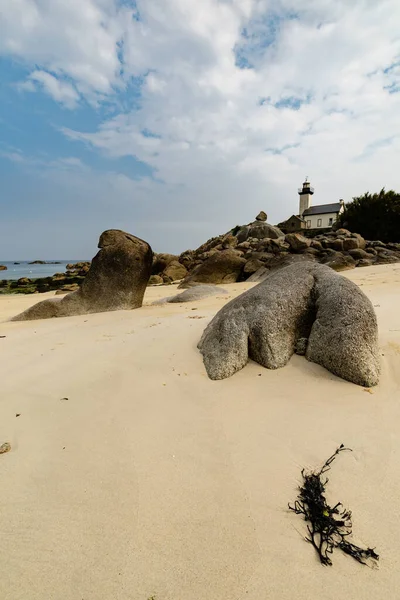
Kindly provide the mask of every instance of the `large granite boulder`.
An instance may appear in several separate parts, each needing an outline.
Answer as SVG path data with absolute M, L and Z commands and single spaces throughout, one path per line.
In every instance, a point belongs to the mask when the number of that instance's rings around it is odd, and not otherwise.
M 180 287 L 188 287 L 192 282 L 201 283 L 209 283 L 213 284 L 230 283 L 236 282 L 239 278 L 246 262 L 240 252 L 230 249 L 226 249 L 214 253 L 202 263 L 194 268 L 181 285 Z
M 327 247 L 334 250 L 338 252 L 342 252 L 344 250 L 344 246 L 343 245 L 344 241 L 341 239 L 332 239 L 327 245 Z
M 244 226 L 240 228 L 236 235 L 238 243 L 244 242 L 250 238 L 261 239 L 267 238 L 276 239 L 280 237 L 284 237 L 284 233 L 277 227 L 271 225 L 264 221 L 260 220 L 257 220 L 252 223 L 248 225 Z
M 346 238 L 342 240 L 343 249 L 344 251 L 348 251 L 356 249 L 365 249 L 366 245 L 366 243 L 364 239 L 361 235 L 357 234 L 351 234 L 351 237 L 346 237 Z
M 244 273 L 250 275 L 254 273 L 259 269 L 264 266 L 264 262 L 257 257 L 253 257 L 248 260 L 247 261 L 244 267 Z
M 311 240 L 305 237 L 298 233 L 290 233 L 285 236 L 285 242 L 289 244 L 290 248 L 295 252 L 300 252 L 305 250 L 311 246 Z
M 168 265 L 163 272 L 163 275 L 167 277 L 172 281 L 177 281 L 183 279 L 187 274 L 187 270 L 183 264 L 176 260 L 172 260 Z
M 133 309 L 142 306 L 144 293 L 151 274 L 153 254 L 150 246 L 144 241 L 128 233 L 118 230 L 107 230 L 100 236 L 99 245 L 100 250 L 93 259 L 90 269 L 78 291 L 69 294 L 62 298 L 54 298 L 42 301 L 13 318 L 13 320 L 24 320 L 41 319 L 117 310 L 122 309 Z
M 359 248 L 355 248 L 348 251 L 349 255 L 353 257 L 352 258 L 356 260 L 365 259 L 371 259 L 371 254 Z
M 207 372 L 211 379 L 222 379 L 230 376 L 244 367 L 250 358 L 265 367 L 271 369 L 284 367 L 298 347 L 309 361 L 318 363 L 340 377 L 363 386 L 373 386 L 379 382 L 379 358 L 376 317 L 371 302 L 355 284 L 325 266 L 311 263 L 299 263 L 270 274 L 258 285 L 231 301 L 222 308 L 206 328 L 198 346 L 202 354 Z
M 321 262 L 336 271 L 340 271 L 352 269 L 356 267 L 356 262 L 353 257 L 349 255 L 345 255 L 339 252 L 332 251 L 324 256 Z

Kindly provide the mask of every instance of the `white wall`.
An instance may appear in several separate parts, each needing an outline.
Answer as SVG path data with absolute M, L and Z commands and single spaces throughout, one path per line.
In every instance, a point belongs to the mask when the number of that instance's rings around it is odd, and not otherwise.
M 327 214 L 314 215 L 310 215 L 304 216 L 306 223 L 306 228 L 324 228 L 331 227 L 335 222 L 337 218 L 337 213 L 325 213 Z M 332 220 L 330 223 L 330 218 Z
M 299 215 L 302 215 L 305 210 L 308 209 L 311 205 L 311 195 L 309 194 L 301 194 L 299 198 Z

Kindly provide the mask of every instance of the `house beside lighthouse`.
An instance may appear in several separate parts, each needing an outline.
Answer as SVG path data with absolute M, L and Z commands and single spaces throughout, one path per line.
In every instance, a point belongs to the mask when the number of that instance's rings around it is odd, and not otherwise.
M 302 229 L 317 229 L 321 228 L 325 229 L 332 228 L 338 217 L 344 211 L 344 201 L 340 200 L 335 203 L 316 205 L 312 206 L 312 198 L 314 194 L 314 189 L 306 177 L 301 188 L 298 189 L 299 199 L 299 211 L 298 215 L 293 215 L 286 221 L 280 225 L 287 232 L 293 232 Z

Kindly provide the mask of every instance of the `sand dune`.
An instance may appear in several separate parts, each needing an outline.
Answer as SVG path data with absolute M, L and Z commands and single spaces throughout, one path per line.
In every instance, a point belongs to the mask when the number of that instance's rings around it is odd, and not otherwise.
M 150 305 L 157 298 L 176 293 L 176 286 L 148 288 L 143 309 L 38 321 L 7 323 L 7 319 L 35 303 L 38 296 L 0 296 L 0 370 L 0 443 L 11 442 L 12 451 L 0 456 L 0 600 L 196 600 L 278 600 L 396 599 L 400 588 L 399 508 L 400 504 L 400 310 L 400 264 L 352 270 L 344 274 L 361 286 L 375 305 L 379 323 L 382 364 L 381 384 L 372 390 L 362 389 L 295 355 L 286 368 L 269 372 L 253 362 L 228 380 L 209 381 L 196 345 L 206 324 L 221 306 L 252 284 L 222 285 L 229 293 L 188 304 Z M 342 442 L 355 450 L 338 458 L 331 471 L 328 498 L 334 503 L 340 500 L 353 511 L 354 539 L 358 544 L 375 546 L 381 557 L 379 570 L 363 567 L 337 551 L 333 556 L 333 567 L 321 567 L 311 546 L 304 542 L 305 523 L 286 508 L 295 499 L 302 467 L 318 467 Z

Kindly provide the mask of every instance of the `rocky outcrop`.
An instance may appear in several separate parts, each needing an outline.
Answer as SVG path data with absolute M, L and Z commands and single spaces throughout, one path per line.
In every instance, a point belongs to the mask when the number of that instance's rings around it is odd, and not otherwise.
M 208 325 L 198 345 L 208 374 L 211 379 L 223 379 L 232 375 L 245 366 L 249 358 L 269 369 L 275 369 L 285 366 L 296 349 L 308 359 L 321 365 L 340 377 L 362 386 L 373 386 L 379 382 L 379 359 L 376 316 L 369 300 L 356 285 L 325 266 L 311 263 L 291 265 L 271 274 L 258 285 L 225 305 Z
M 84 262 L 70 263 L 66 265 L 67 272 L 72 272 L 76 273 L 84 269 L 87 273 L 87 271 L 90 267 L 91 262 L 86 261 L 82 261 Z
M 208 240 L 195 250 L 187 250 L 178 256 L 173 254 L 155 254 L 152 266 L 152 274 L 149 285 L 169 284 L 184 280 L 184 285 L 198 283 L 227 283 L 247 280 L 257 273 L 259 277 L 263 270 L 272 271 L 289 265 L 296 261 L 312 261 L 325 264 L 337 271 L 372 265 L 387 264 L 400 261 L 400 243 L 384 243 L 380 241 L 367 241 L 360 235 L 342 228 L 335 231 L 325 231 L 315 236 L 315 231 L 303 230 L 301 232 L 284 235 L 280 229 L 271 225 L 266 222 L 266 213 L 261 211 L 253 223 L 243 226 L 237 226 L 226 233 Z M 24 293 L 43 292 L 62 289 L 82 283 L 90 268 L 90 262 L 82 262 L 67 265 L 67 272 L 52 277 L 33 280 L 30 285 L 18 286 L 16 282 L 0 281 L 0 293 L 20 292 Z
M 0 265 L 0 271 L 4 271 L 8 269 L 7 266 L 3 265 Z
M 153 259 L 152 272 L 152 276 L 161 277 L 162 282 L 167 284 L 182 280 L 187 274 L 187 267 L 180 261 L 180 257 L 176 255 L 163 253 L 165 254 L 155 254 Z
M 132 309 L 141 307 L 145 290 L 151 273 L 153 253 L 150 246 L 144 241 L 132 235 L 119 230 L 107 230 L 100 236 L 99 245 L 100 250 L 94 258 L 89 271 L 80 288 L 62 298 L 49 299 L 39 303 L 17 316 L 12 320 L 23 320 L 40 319 L 75 315 L 124 309 Z
M 192 282 L 217 284 L 226 283 L 233 283 L 237 281 L 243 269 L 246 262 L 242 257 L 240 252 L 229 249 L 225 249 L 215 253 L 193 269 L 193 270 L 184 281 L 181 287 L 189 286 Z
M 275 239 L 285 236 L 280 229 L 265 222 L 260 221 L 256 221 L 248 225 L 241 228 L 238 232 L 236 236 L 239 243 L 248 240 L 249 238 L 262 239 L 266 238 Z
M 186 252 L 180 255 L 179 262 L 185 265 L 189 273 L 185 280 L 191 282 L 204 282 L 221 283 L 223 275 L 218 269 L 213 279 L 211 272 L 213 265 L 218 265 L 221 252 L 227 250 L 236 251 L 246 261 L 242 269 L 237 270 L 237 281 L 247 280 L 257 273 L 256 281 L 265 274 L 264 270 L 271 271 L 290 265 L 296 260 L 317 262 L 325 264 L 337 271 L 346 270 L 359 266 L 392 262 L 400 260 L 400 244 L 385 245 L 381 242 L 370 242 L 363 239 L 359 234 L 343 229 L 336 231 L 329 231 L 314 237 L 307 237 L 307 231 L 283 235 L 281 231 L 265 222 L 257 219 L 254 223 L 241 227 L 237 227 L 227 234 L 210 239 L 196 250 Z M 196 277 L 203 273 L 203 269 L 207 271 L 207 281 Z M 234 281 L 235 275 L 228 271 L 228 277 L 225 282 Z

